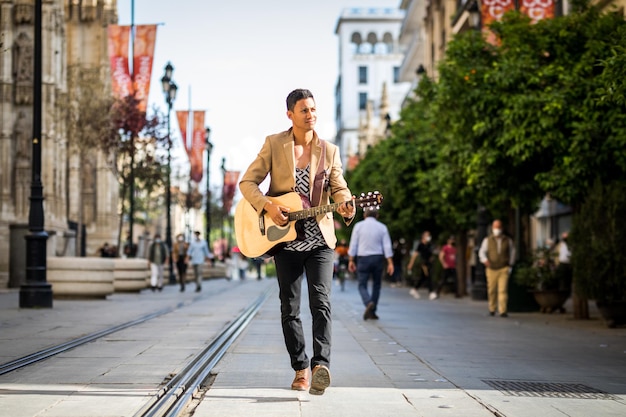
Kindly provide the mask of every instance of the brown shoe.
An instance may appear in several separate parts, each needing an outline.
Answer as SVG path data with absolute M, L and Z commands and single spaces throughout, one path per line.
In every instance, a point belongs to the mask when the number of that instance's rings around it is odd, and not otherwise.
M 293 381 L 291 387 L 292 390 L 305 391 L 309 388 L 309 372 L 308 368 L 306 368 L 301 370 L 297 370 Z
M 330 384 L 331 380 L 330 373 L 328 367 L 321 365 L 317 365 L 313 368 L 311 382 L 311 386 L 308 393 L 315 395 L 320 395 L 324 394 L 325 390 Z

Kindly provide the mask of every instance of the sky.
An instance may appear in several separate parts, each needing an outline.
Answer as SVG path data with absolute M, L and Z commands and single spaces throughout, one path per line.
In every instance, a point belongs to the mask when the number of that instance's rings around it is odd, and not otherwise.
M 334 92 L 338 75 L 338 38 L 334 31 L 343 9 L 354 7 L 398 7 L 401 0 L 318 0 L 305 2 L 278 0 L 246 0 L 234 1 L 212 0 L 134 0 L 134 24 L 158 24 L 148 108 L 156 105 L 165 114 L 167 109 L 160 81 L 169 60 L 174 68 L 172 79 L 178 85 L 178 93 L 171 114 L 172 138 L 178 146 L 174 152 L 173 175 L 179 170 L 188 173 L 187 159 L 182 147 L 174 110 L 206 110 L 205 125 L 210 127 L 213 146 L 210 167 L 211 189 L 222 185 L 221 162 L 224 157 L 226 169 L 244 172 L 256 156 L 266 136 L 288 129 L 292 125 L 286 115 L 285 98 L 295 88 L 307 88 L 314 94 L 318 111 L 317 132 L 322 138 L 334 140 L 335 130 L 334 113 L 335 105 Z M 125 26 L 131 23 L 131 0 L 118 0 L 118 23 Z

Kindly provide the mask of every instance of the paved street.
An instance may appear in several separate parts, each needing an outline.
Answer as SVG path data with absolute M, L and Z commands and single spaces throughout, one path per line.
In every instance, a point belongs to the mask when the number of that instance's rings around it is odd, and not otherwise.
M 332 385 L 322 397 L 289 390 L 293 374 L 282 342 L 277 293 L 272 294 L 248 328 L 214 370 L 212 385 L 194 412 L 195 417 L 223 416 L 339 416 L 502 416 L 507 417 L 626 416 L 626 328 L 607 329 L 592 307 L 592 321 L 574 321 L 569 314 L 511 313 L 508 318 L 487 316 L 486 302 L 444 295 L 440 300 L 413 299 L 406 288 L 383 287 L 377 321 L 364 321 L 355 282 L 349 281 L 344 292 L 333 286 L 333 330 Z M 213 280 L 203 286 L 207 299 L 191 304 L 192 293 L 180 293 L 170 285 L 161 293 L 143 292 L 139 295 L 114 294 L 109 301 L 56 301 L 53 310 L 18 310 L 16 292 L 0 294 L 0 361 L 4 362 L 61 341 L 170 306 L 182 308 L 137 329 L 129 329 L 56 358 L 0 377 L 0 414 L 15 417 L 85 416 L 131 416 L 169 373 L 175 373 L 193 352 L 202 348 L 216 328 L 264 289 L 276 286 L 273 279 L 238 281 Z M 310 337 L 310 316 L 305 308 L 302 317 Z M 81 369 L 72 366 L 81 357 Z M 46 336 L 59 333 L 54 341 Z M 113 346 L 124 346 L 123 354 Z

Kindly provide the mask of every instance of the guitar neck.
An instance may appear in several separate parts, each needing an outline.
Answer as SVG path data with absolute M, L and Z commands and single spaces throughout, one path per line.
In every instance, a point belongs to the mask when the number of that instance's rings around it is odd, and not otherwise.
M 299 210 L 301 211 L 290 212 L 288 216 L 289 221 L 301 220 L 330 212 L 334 212 L 342 203 L 335 203 L 327 205 L 314 207 L 307 209 Z

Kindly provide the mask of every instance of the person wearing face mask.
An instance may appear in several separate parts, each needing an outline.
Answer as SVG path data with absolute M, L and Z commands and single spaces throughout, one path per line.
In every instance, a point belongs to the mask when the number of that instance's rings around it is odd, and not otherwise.
M 410 293 L 414 298 L 419 299 L 420 297 L 418 290 L 422 284 L 427 284 L 429 293 L 429 299 L 433 300 L 437 298 L 437 294 L 433 290 L 431 275 L 431 271 L 433 254 L 433 250 L 430 243 L 432 238 L 429 231 L 424 231 L 422 234 L 421 240 L 415 243 L 412 252 L 407 268 L 408 274 L 411 274 L 413 266 L 419 256 L 421 262 L 421 266 L 419 276 L 410 292 Z
M 169 252 L 166 244 L 161 240 L 161 236 L 157 233 L 154 240 L 149 247 L 148 259 L 151 267 L 151 289 L 153 292 L 157 290 L 162 292 L 164 273 L 164 267 L 169 257 Z
M 176 241 L 173 246 L 172 255 L 172 259 L 176 265 L 179 281 L 180 287 L 180 291 L 183 292 L 185 291 L 186 276 L 187 266 L 187 258 L 188 244 L 185 240 L 183 234 L 177 234 Z
M 487 284 L 488 301 L 489 315 L 494 316 L 497 310 L 501 317 L 507 317 L 508 291 L 507 292 L 508 281 L 515 258 L 515 249 L 512 241 L 509 237 L 502 235 L 502 223 L 499 219 L 495 219 L 492 224 L 491 234 L 483 239 L 479 251 L 479 261 L 485 265 Z

